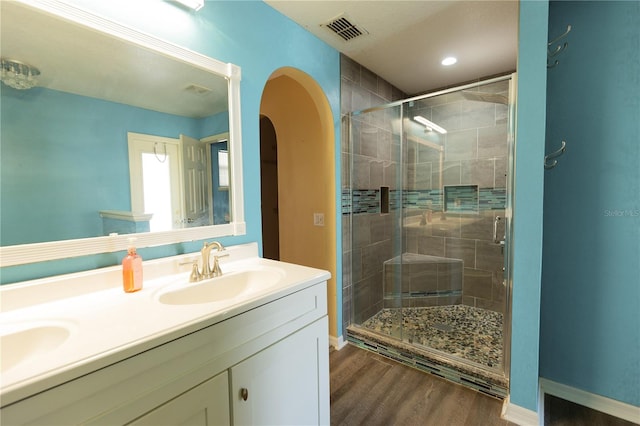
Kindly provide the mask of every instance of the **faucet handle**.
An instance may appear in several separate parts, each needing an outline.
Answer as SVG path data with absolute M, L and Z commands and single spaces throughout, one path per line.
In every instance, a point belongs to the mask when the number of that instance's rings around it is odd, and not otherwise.
M 198 265 L 198 261 L 199 260 L 195 259 L 189 262 L 182 262 L 178 264 L 180 265 L 184 265 L 191 264 L 192 266 L 192 270 L 189 278 L 189 282 L 196 282 L 201 280 L 202 276 L 199 270 Z
M 203 278 L 202 277 L 199 270 L 197 261 L 194 261 L 193 264 L 192 270 L 189 278 L 189 282 L 195 282 L 199 281 Z
M 220 267 L 219 262 L 219 258 L 223 257 L 227 257 L 229 256 L 228 252 L 227 254 L 221 255 L 215 255 L 214 258 L 214 263 L 212 272 L 212 276 L 214 277 L 221 276 L 223 273 Z

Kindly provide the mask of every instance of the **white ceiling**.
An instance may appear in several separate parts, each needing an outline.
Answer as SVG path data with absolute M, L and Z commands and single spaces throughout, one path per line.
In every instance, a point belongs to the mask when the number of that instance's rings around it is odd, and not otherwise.
M 336 1 L 296 0 L 266 0 L 267 3 L 343 53 L 382 77 L 406 93 L 412 95 L 514 70 L 516 65 L 518 0 L 435 1 L 365 0 Z M 28 62 L 41 70 L 40 86 L 187 116 L 201 116 L 226 109 L 226 81 L 180 63 L 143 51 L 130 51 L 130 45 L 32 11 L 11 1 L 1 1 L 1 56 Z M 323 25 L 343 14 L 353 23 L 366 30 L 367 34 L 346 42 Z M 184 90 L 190 83 L 212 88 L 215 94 L 195 95 Z M 451 67 L 443 67 L 440 63 L 442 57 L 456 55 L 459 63 Z M 217 106 L 211 107 L 216 93 L 225 95 L 217 98 Z M 207 104 L 209 110 L 203 113 L 198 106 Z M 143 88 L 142 84 L 151 82 L 155 85 Z M 126 53 L 115 56 L 116 51 Z
M 135 45 L 37 11 L 13 1 L 0 0 L 1 35 L 0 40 L 2 57 L 17 60 L 36 67 L 41 71 L 37 86 L 182 116 L 198 118 L 206 117 L 228 109 L 227 92 L 227 80 L 223 77 Z M 194 85 L 212 90 L 204 93 L 187 89 Z
M 492 75 L 510 72 L 516 69 L 518 11 L 518 0 L 433 1 L 427 0 L 402 1 L 398 0 L 354 0 L 346 1 L 288 0 L 265 0 L 265 2 L 303 27 L 333 47 L 388 81 L 409 95 L 419 94 Z M 346 42 L 323 25 L 345 13 L 348 20 L 369 33 Z M 458 63 L 450 67 L 444 67 L 440 63 L 443 58 L 450 55 L 458 57 Z

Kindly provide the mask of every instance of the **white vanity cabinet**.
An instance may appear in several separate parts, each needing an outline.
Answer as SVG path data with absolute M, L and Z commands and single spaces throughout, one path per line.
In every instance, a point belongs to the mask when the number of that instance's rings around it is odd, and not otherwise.
M 182 330 L 171 331 L 167 341 L 97 370 L 81 374 L 70 380 L 1 408 L 2 425 L 27 424 L 56 425 L 86 424 L 107 425 L 125 424 L 144 425 L 298 424 L 329 424 L 329 353 L 326 285 L 323 281 L 270 300 L 218 322 L 188 325 Z
M 267 425 L 312 425 L 321 422 L 328 424 L 330 419 L 321 417 L 326 414 L 317 403 L 322 400 L 320 392 L 324 391 L 324 378 L 318 375 L 317 366 L 325 364 L 328 360 L 328 351 L 326 346 L 320 346 L 323 342 L 319 335 L 328 328 L 326 322 L 321 320 L 301 330 L 231 368 L 231 387 L 233 418 L 235 424 L 244 425 L 260 424 Z

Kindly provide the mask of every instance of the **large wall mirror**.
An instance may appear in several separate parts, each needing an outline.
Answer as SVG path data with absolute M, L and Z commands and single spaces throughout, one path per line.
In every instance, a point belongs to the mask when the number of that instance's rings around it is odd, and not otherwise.
M 245 233 L 242 185 L 240 123 L 239 68 L 152 37 L 66 4 L 36 0 L 0 1 L 2 60 L 0 190 L 1 201 L 0 267 L 125 249 L 128 237 L 135 232 L 139 248 Z

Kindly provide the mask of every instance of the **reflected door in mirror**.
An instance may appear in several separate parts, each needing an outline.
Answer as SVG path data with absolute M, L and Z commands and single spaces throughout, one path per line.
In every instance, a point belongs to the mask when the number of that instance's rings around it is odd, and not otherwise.
M 133 133 L 129 133 L 128 137 L 132 211 L 139 213 L 148 213 L 153 215 L 150 221 L 150 231 L 154 232 L 182 228 L 183 213 L 181 190 L 181 171 L 179 149 L 180 143 L 178 139 Z
M 208 225 L 213 223 L 213 214 L 211 209 L 209 183 L 211 180 L 209 172 L 208 159 L 206 145 L 198 140 L 184 135 L 180 135 L 183 157 L 184 179 L 185 222 L 184 226 L 187 227 Z

